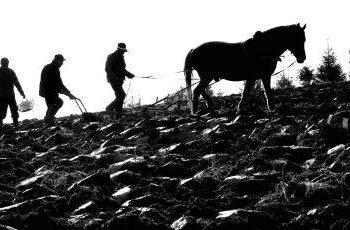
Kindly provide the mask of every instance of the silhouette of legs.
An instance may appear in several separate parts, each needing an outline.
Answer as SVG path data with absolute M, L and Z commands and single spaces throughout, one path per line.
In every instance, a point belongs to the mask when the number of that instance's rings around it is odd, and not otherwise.
M 202 95 L 206 102 L 209 109 L 212 109 L 213 107 L 213 102 L 209 95 L 206 93 L 205 89 L 208 85 L 212 79 L 208 79 L 204 80 L 201 78 L 200 82 L 194 90 L 193 93 L 193 113 L 196 113 L 198 109 L 199 97 L 201 95 Z
M 116 99 L 109 104 L 106 108 L 106 111 L 109 112 L 114 112 L 117 119 L 120 115 L 121 116 L 124 100 L 126 96 L 126 95 L 123 89 L 123 83 L 124 79 L 117 79 L 116 81 L 110 82 L 111 85 L 116 97 Z
M 205 89 L 207 86 L 206 86 L 202 92 L 202 95 L 206 102 L 208 109 L 212 110 L 214 106 L 214 104 L 211 98 L 208 93 L 207 93 Z
M 19 117 L 17 104 L 15 98 L 16 97 L 3 97 L 5 98 L 0 98 L 0 124 L 2 126 L 3 119 L 6 117 L 7 112 L 7 108 L 8 106 L 10 107 L 11 115 L 13 120 L 13 124 L 17 129 L 18 125 L 18 117 Z
M 3 120 L 6 116 L 8 103 L 7 105 L 5 98 L 0 98 L 0 132 L 2 131 L 3 121 Z
M 241 99 L 238 106 L 237 113 L 241 112 L 242 106 L 245 102 L 250 93 L 251 89 L 253 86 L 255 82 L 255 80 L 246 80 L 245 85 L 243 92 L 241 96 Z
M 15 98 L 16 97 L 11 97 L 9 101 L 9 105 L 10 109 L 13 122 L 13 124 L 17 129 L 18 125 L 18 120 L 19 116 L 17 104 Z
M 0 98 L 0 119 L 1 121 L 6 117 L 8 104 L 6 98 Z
M 269 110 L 273 110 L 275 107 L 273 99 L 272 91 L 270 83 L 271 81 L 271 77 L 265 77 L 267 78 L 262 78 L 262 80 L 264 87 L 265 95 L 267 103 L 268 108 Z
M 49 124 L 55 123 L 54 122 L 55 116 L 58 111 L 63 105 L 63 101 L 60 97 L 59 99 L 58 93 L 57 95 L 52 95 L 45 97 L 45 100 L 48 108 L 47 109 L 45 118 L 45 122 Z

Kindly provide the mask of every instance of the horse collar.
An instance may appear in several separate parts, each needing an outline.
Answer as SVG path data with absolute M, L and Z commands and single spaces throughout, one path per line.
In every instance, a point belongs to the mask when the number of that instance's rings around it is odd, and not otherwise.
M 281 61 L 280 55 L 258 55 L 257 52 L 256 48 L 255 48 L 253 43 L 254 43 L 253 39 L 251 38 L 244 42 L 242 42 L 242 49 L 245 56 L 247 58 L 253 59 L 256 58 L 262 59 L 262 58 L 274 60 L 279 61 Z

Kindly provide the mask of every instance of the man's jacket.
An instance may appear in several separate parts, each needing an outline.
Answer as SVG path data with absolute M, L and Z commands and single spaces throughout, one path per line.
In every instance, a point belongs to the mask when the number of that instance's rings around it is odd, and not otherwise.
M 0 70 L 0 97 L 13 97 L 15 96 L 14 91 L 14 87 L 15 85 L 21 94 L 22 95 L 24 95 L 23 91 L 18 81 L 18 79 L 15 73 L 12 69 L 8 68 L 1 67 Z
M 69 91 L 64 85 L 61 78 L 59 68 L 55 63 L 50 63 L 44 67 L 41 73 L 41 78 L 39 91 L 39 95 L 43 97 L 54 96 L 60 94 L 58 93 L 62 93 L 66 94 L 70 92 Z
M 107 74 L 107 78 L 109 82 L 115 80 L 115 78 L 119 78 L 123 79 L 126 77 L 124 76 L 130 77 L 133 75 L 132 74 L 126 70 L 126 66 L 123 54 L 117 51 L 113 53 L 109 55 L 108 55 L 106 63 L 105 70 Z

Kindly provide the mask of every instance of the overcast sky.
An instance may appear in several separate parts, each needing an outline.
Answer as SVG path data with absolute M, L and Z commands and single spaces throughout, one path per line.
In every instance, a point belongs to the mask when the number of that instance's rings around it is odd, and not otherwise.
M 37 95 L 42 67 L 51 62 L 55 53 L 61 53 L 68 59 L 61 68 L 61 75 L 64 83 L 73 94 L 82 99 L 89 111 L 102 111 L 115 95 L 106 80 L 104 67 L 107 55 L 115 50 L 118 42 L 125 42 L 129 51 L 125 56 L 128 70 L 138 76 L 154 75 L 165 79 L 155 80 L 133 79 L 127 97 L 141 98 L 142 103 L 150 103 L 155 101 L 156 97 L 162 98 L 168 93 L 175 92 L 184 82 L 183 74 L 175 72 L 182 70 L 185 56 L 190 49 L 208 41 L 240 42 L 249 38 L 258 30 L 264 31 L 273 27 L 298 23 L 307 24 L 306 33 L 306 50 L 307 58 L 304 64 L 296 64 L 287 73 L 291 76 L 305 64 L 315 69 L 320 62 L 328 40 L 345 72 L 349 73 L 349 53 L 350 45 L 349 20 L 349 4 L 347 0 L 319 1 L 246 0 L 242 1 L 222 0 L 213 1 L 203 0 L 142 0 L 112 1 L 100 0 L 62 0 L 58 1 L 44 0 L 0 0 L 1 13 L 0 56 L 9 58 L 11 67 L 16 73 L 27 96 L 35 100 L 35 109 L 27 113 L 20 113 L 20 120 L 33 117 L 42 118 L 46 109 L 45 100 Z M 65 103 L 58 116 L 80 113 L 75 103 L 62 95 Z M 223 82 L 215 85 L 214 89 L 229 92 L 237 92 L 242 83 Z M 295 60 L 291 58 L 285 58 L 278 66 L 276 71 L 284 68 Z M 129 87 L 129 80 L 124 83 L 125 92 Z M 17 93 L 17 102 L 22 99 Z M 10 121 L 9 110 L 6 121 Z

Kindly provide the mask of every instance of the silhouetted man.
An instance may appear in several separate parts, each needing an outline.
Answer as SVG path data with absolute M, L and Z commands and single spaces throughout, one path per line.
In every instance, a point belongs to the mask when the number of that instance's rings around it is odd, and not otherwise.
M 6 58 L 2 58 L 0 62 L 1 62 L 0 73 L 0 132 L 3 124 L 3 120 L 6 116 L 7 112 L 7 108 L 9 105 L 13 121 L 13 124 L 17 129 L 18 125 L 18 117 L 19 117 L 17 104 L 16 102 L 14 90 L 15 85 L 17 89 L 24 99 L 25 95 L 15 73 L 12 69 L 8 68 L 9 62 L 10 61 Z
M 125 43 L 119 43 L 116 51 L 109 55 L 106 62 L 105 70 L 107 74 L 107 80 L 111 85 L 115 93 L 116 99 L 106 107 L 106 111 L 111 115 L 118 119 L 121 116 L 122 112 L 123 103 L 126 95 L 123 89 L 123 85 L 125 78 L 125 76 L 132 79 L 135 75 L 126 70 L 126 66 L 124 58 L 124 53 L 127 52 Z
M 45 123 L 50 125 L 54 124 L 55 120 L 55 116 L 58 111 L 63 105 L 63 100 L 59 96 L 59 94 L 63 94 L 67 95 L 71 99 L 76 99 L 76 97 L 70 93 L 70 92 L 64 85 L 61 78 L 59 69 L 63 64 L 65 60 L 61 54 L 56 54 L 52 62 L 44 67 L 41 73 L 41 77 L 39 93 L 40 96 L 44 97 L 47 105 L 46 115 L 44 119 Z

